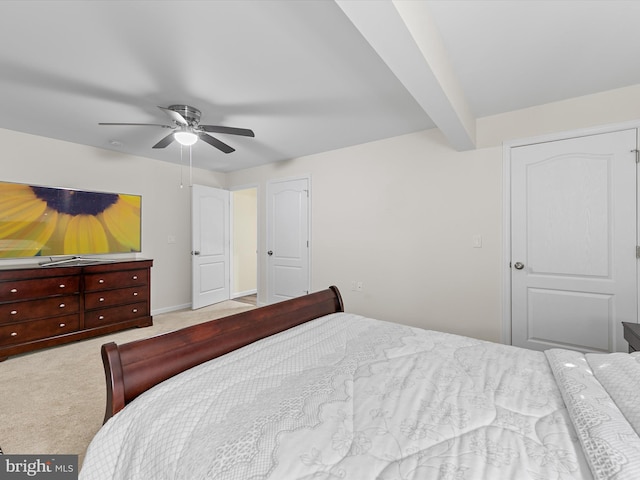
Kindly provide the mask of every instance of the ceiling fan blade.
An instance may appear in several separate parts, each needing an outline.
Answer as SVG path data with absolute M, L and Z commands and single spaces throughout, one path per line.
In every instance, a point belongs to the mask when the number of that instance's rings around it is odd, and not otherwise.
M 174 141 L 174 139 L 173 132 L 162 139 L 155 145 L 153 146 L 154 150 L 156 148 L 164 148 L 166 147 Z
M 181 115 L 173 110 L 169 109 L 170 108 L 162 107 L 158 106 L 159 109 L 163 110 L 166 114 L 170 116 L 173 121 L 180 125 L 184 126 L 188 126 L 188 123 L 186 119 Z
M 235 149 L 215 138 L 207 134 L 202 132 L 197 133 L 200 139 L 227 154 L 235 151 Z
M 210 125 L 199 125 L 198 128 L 207 132 L 220 133 L 238 135 L 252 137 L 256 137 L 253 131 L 249 129 L 222 126 Z
M 165 128 L 176 128 L 171 126 L 162 124 L 158 124 L 136 123 L 108 123 L 102 122 L 98 124 L 100 125 L 121 126 L 157 126 Z

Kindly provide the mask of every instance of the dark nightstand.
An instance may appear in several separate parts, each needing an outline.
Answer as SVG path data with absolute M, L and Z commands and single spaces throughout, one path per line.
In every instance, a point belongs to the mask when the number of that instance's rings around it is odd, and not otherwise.
M 624 331 L 624 337 L 627 341 L 629 345 L 629 353 L 640 351 L 640 324 L 634 323 L 622 322 Z

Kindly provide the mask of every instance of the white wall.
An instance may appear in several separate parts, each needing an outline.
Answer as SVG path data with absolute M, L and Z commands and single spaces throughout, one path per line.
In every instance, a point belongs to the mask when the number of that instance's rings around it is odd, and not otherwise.
M 580 129 L 588 129 L 594 127 L 632 121 L 640 120 L 640 84 L 632 86 L 528 108 L 482 118 L 477 120 L 477 147 L 481 148 L 500 145 L 505 141 L 535 137 Z
M 191 298 L 190 239 L 190 190 L 187 184 L 180 189 L 180 167 L 177 165 L 41 137 L 0 129 L 0 142 L 3 152 L 0 172 L 0 180 L 14 182 L 121 193 L 142 194 L 142 212 L 143 232 L 142 253 L 137 257 L 153 259 L 151 290 L 152 314 L 190 305 Z M 225 175 L 202 170 L 194 169 L 194 182 L 216 187 L 225 187 Z M 176 243 L 168 244 L 169 235 L 176 238 Z
M 487 149 L 481 152 L 456 153 L 449 148 L 437 129 L 324 153 L 295 160 L 229 174 L 230 185 L 259 182 L 264 186 L 267 180 L 311 173 L 312 209 L 312 291 L 336 284 L 342 292 L 347 310 L 382 319 L 498 340 L 500 325 L 499 307 L 500 191 L 501 166 L 499 149 Z M 483 249 L 472 248 L 473 234 L 483 235 Z M 363 281 L 363 292 L 351 291 L 351 281 Z M 259 259 L 266 259 L 263 240 L 259 246 Z M 261 202 L 261 219 L 265 218 L 264 197 Z M 264 219 L 260 226 L 262 241 L 265 234 Z

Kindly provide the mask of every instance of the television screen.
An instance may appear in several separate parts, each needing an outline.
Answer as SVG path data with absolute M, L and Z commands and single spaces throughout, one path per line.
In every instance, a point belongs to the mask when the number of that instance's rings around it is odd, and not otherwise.
M 51 256 L 128 253 L 141 251 L 141 195 L 98 192 L 0 182 L 0 258 L 47 257 Z

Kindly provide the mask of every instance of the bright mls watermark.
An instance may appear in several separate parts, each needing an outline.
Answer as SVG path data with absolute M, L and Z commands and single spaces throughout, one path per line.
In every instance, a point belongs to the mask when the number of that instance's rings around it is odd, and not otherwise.
M 26 479 L 45 480 L 78 480 L 78 455 L 6 455 L 0 455 L 0 480 L 22 480 Z

